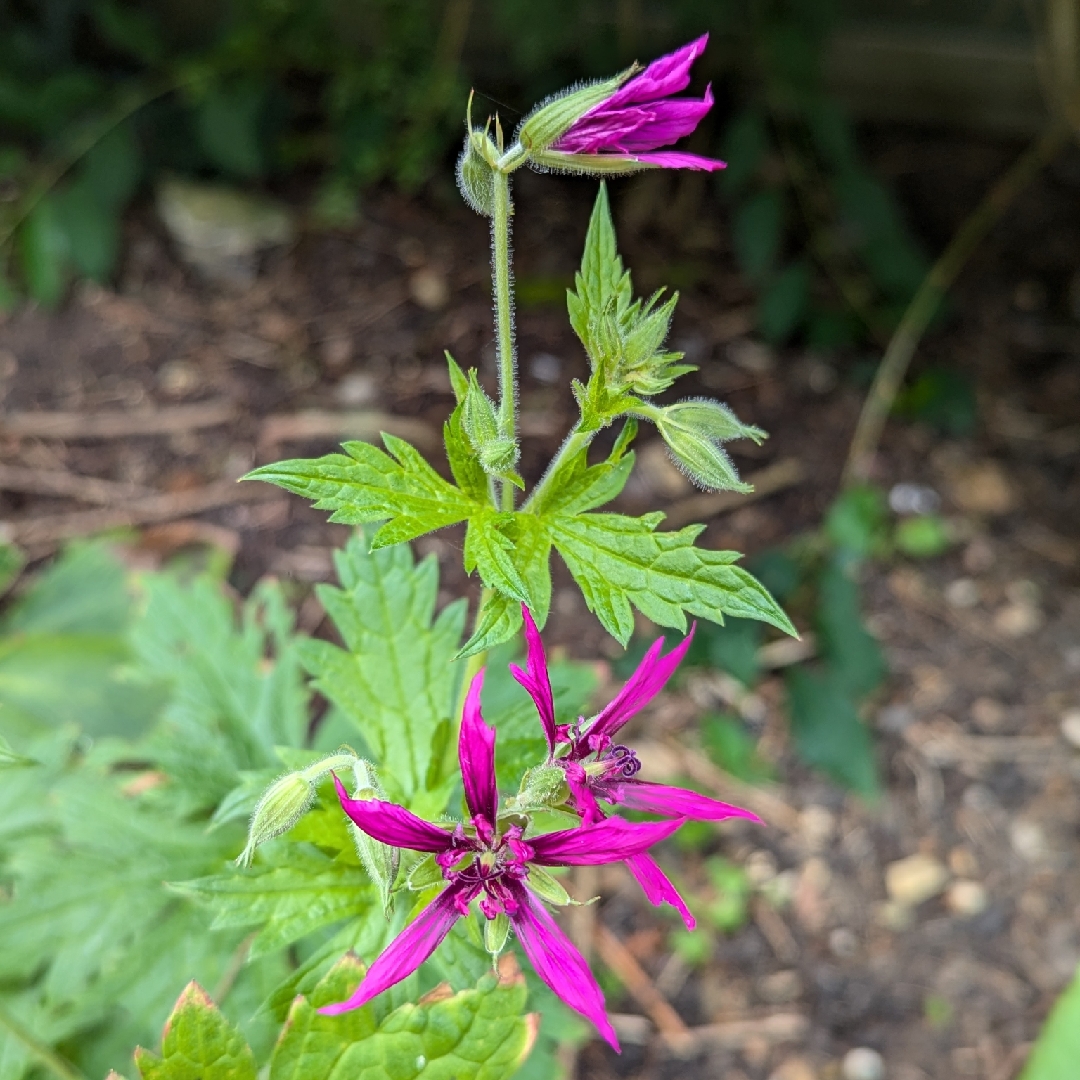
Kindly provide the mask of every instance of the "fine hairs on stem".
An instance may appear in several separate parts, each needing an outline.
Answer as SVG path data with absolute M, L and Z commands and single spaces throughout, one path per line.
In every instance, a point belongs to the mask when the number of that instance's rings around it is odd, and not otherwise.
M 511 225 L 513 213 L 509 176 L 501 170 L 494 170 L 493 175 L 494 187 L 491 226 L 492 268 L 499 381 L 499 422 L 502 436 L 516 441 L 517 381 L 511 253 Z M 502 510 L 514 510 L 514 489 L 511 483 L 504 481 L 502 487 Z M 496 115 L 495 125 L 499 149 L 501 154 L 503 138 L 501 125 Z

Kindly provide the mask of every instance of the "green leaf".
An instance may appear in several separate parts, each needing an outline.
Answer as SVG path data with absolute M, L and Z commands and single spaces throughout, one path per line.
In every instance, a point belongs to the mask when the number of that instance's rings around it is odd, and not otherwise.
M 487 598 L 481 611 L 472 635 L 456 654 L 454 659 L 461 659 L 492 648 L 509 640 L 517 634 L 523 624 L 523 618 L 520 603 L 506 596 L 494 594 Z
M 172 690 L 171 698 L 164 712 L 164 726 L 152 739 L 157 758 L 169 773 L 182 782 L 178 798 L 187 812 L 212 810 L 239 782 L 246 771 L 280 767 L 279 746 L 301 746 L 306 742 L 310 691 L 304 686 L 299 653 L 301 643 L 293 635 L 292 616 L 279 586 L 269 582 L 260 585 L 241 609 L 239 627 L 231 599 L 218 581 L 205 576 L 187 584 L 168 573 L 144 579 L 145 612 L 131 639 L 145 676 Z
M 419 813 L 425 799 L 441 797 L 425 787 L 439 723 L 453 714 L 457 673 L 452 662 L 461 638 L 466 610 L 462 601 L 447 606 L 436 618 L 434 612 L 438 586 L 438 563 L 431 557 L 416 565 L 407 546 L 367 553 L 364 536 L 357 536 L 336 559 L 341 588 L 319 586 L 318 595 L 344 641 L 344 649 L 318 639 L 305 642 L 300 653 L 316 687 L 348 717 L 371 750 L 391 798 L 403 800 Z M 442 792 L 443 805 L 428 805 L 428 814 L 444 810 L 446 794 Z
M 763 282 L 773 270 L 780 252 L 786 215 L 784 201 L 780 192 L 771 189 L 759 192 L 736 211 L 733 223 L 733 242 L 737 259 L 742 270 L 751 281 L 757 283 Z
M 35 579 L 32 585 L 0 619 L 0 631 L 7 633 L 41 634 L 58 633 L 118 634 L 126 629 L 131 611 L 131 599 L 128 594 L 124 568 L 107 544 L 99 542 L 72 544 L 52 565 Z
M 243 179 L 252 179 L 260 176 L 265 170 L 265 157 L 259 128 L 266 96 L 265 87 L 255 83 L 242 83 L 229 87 L 218 86 L 211 89 L 201 103 L 196 114 L 196 128 L 202 148 L 213 163 L 227 174 Z
M 119 250 L 120 233 L 119 208 L 102 203 L 86 181 L 78 181 L 56 194 L 57 213 L 66 235 L 67 250 L 77 269 L 85 276 L 95 281 L 105 282 L 114 268 Z
M 492 974 L 483 977 L 475 988 L 444 996 L 440 992 L 388 1012 L 380 999 L 351 1012 L 329 1018 L 316 1012 L 319 1007 L 346 999 L 357 987 L 365 968 L 350 954 L 332 969 L 309 997 L 296 999 L 270 1063 L 270 1080 L 455 1080 L 502 1080 L 511 1076 L 526 1057 L 532 1041 L 529 1022 L 523 1014 L 526 1000 L 525 980 L 519 975 L 502 980 Z
M 862 618 L 858 585 L 842 562 L 834 559 L 822 573 L 818 583 L 818 603 L 816 618 L 821 650 L 835 676 L 856 700 L 860 700 L 878 687 L 885 677 L 887 670 L 884 655 L 877 641 L 866 629 Z
M 382 547 L 410 540 L 426 533 L 464 520 L 478 509 L 477 500 L 441 478 L 413 447 L 401 440 L 384 433 L 383 438 L 390 455 L 364 442 L 348 442 L 343 447 L 349 456 L 334 454 L 312 460 L 291 460 L 264 466 L 249 473 L 245 479 L 261 479 L 313 500 L 317 509 L 334 510 L 330 521 L 351 524 L 388 521 L 373 538 L 372 547 Z
M 0 730 L 18 738 L 36 736 L 43 726 L 76 725 L 96 736 L 113 733 L 129 735 L 146 727 L 161 705 L 161 695 L 153 688 L 125 677 L 124 668 L 132 656 L 124 637 L 131 609 L 123 568 L 103 544 L 96 543 L 74 546 L 36 580 L 0 620 Z
M 485 585 L 495 589 L 505 597 L 532 605 L 529 593 L 516 568 L 513 556 L 515 543 L 500 530 L 514 516 L 490 510 L 469 517 L 463 555 L 466 572 L 478 571 Z
M 140 151 L 130 122 L 116 126 L 98 141 L 88 152 L 82 164 L 79 186 L 85 186 L 100 207 L 118 211 L 130 201 L 137 191 L 141 176 L 142 165 Z
M 1041 1030 L 1018 1080 L 1073 1080 L 1080 1057 L 1080 970 L 1059 997 Z
M 605 513 L 553 518 L 548 524 L 552 539 L 582 591 L 588 605 L 609 632 L 625 646 L 633 630 L 632 604 L 660 625 L 686 630 L 685 612 L 722 623 L 724 614 L 760 619 L 792 635 L 795 628 L 765 589 L 747 571 L 732 565 L 739 557 L 737 553 L 710 551 L 693 546 L 704 526 L 689 526 L 676 532 L 655 532 L 661 513 L 638 518 Z
M 575 276 L 575 291 L 566 294 L 571 325 L 590 353 L 594 334 L 590 325 L 592 321 L 598 319 L 620 291 L 628 286 L 621 259 L 618 254 L 616 237 L 605 183 L 601 182 L 590 218 L 580 270 Z
M 362 868 L 313 850 L 306 851 L 294 845 L 287 845 L 287 853 L 279 864 L 257 865 L 246 871 L 230 870 L 224 873 L 178 883 L 173 887 L 184 895 L 196 898 L 208 904 L 214 912 L 213 928 L 235 929 L 260 928 L 251 948 L 253 958 L 273 952 L 297 941 L 318 929 L 349 919 L 359 918 L 381 910 L 381 905 Z
M 803 667 L 794 667 L 787 674 L 791 726 L 797 752 L 806 763 L 820 769 L 839 783 L 870 799 L 878 797 L 879 785 L 870 732 L 861 721 L 843 679 L 830 670 L 815 672 Z
M 68 241 L 56 197 L 46 195 L 38 203 L 18 231 L 19 261 L 26 286 L 32 298 L 46 307 L 55 307 L 62 300 L 68 279 Z
M 810 294 L 810 267 L 805 261 L 800 260 L 790 264 L 773 279 L 759 298 L 757 309 L 757 322 L 762 335 L 769 341 L 776 344 L 784 342 L 794 331 L 807 310 Z
M 243 1037 L 218 1009 L 203 989 L 193 981 L 184 990 L 166 1024 L 160 1057 L 140 1047 L 135 1053 L 136 1064 L 144 1080 L 255 1080 L 257 1071 L 253 1053 Z

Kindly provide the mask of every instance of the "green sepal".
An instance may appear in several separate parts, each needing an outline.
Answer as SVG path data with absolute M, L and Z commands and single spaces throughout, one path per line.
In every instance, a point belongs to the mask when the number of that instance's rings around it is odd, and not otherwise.
M 407 887 L 412 891 L 421 892 L 442 884 L 445 878 L 433 854 L 429 854 L 414 865 L 409 872 L 406 879 Z
M 533 111 L 523 122 L 518 133 L 518 141 L 535 158 L 536 153 L 544 151 L 588 111 L 609 98 L 637 69 L 635 64 L 613 78 L 584 86 L 559 94 Z
M 531 161 L 543 169 L 580 175 L 611 176 L 626 175 L 657 167 L 636 157 L 619 154 L 607 154 L 567 153 L 548 149 L 534 152 L 530 155 Z
M 555 877 L 537 865 L 530 864 L 528 868 L 528 880 L 529 886 L 535 893 L 548 902 L 558 906 L 578 905 L 579 901 L 575 901 Z
M 485 920 L 484 935 L 484 947 L 495 961 L 504 949 L 509 936 L 510 926 L 509 918 L 502 912 L 498 912 L 494 919 Z
M 135 1050 L 135 1062 L 143 1080 L 256 1080 L 257 1071 L 254 1056 L 242 1035 L 224 1016 L 203 989 L 194 981 L 184 989 L 165 1025 L 161 1054 L 157 1055 L 141 1047 Z

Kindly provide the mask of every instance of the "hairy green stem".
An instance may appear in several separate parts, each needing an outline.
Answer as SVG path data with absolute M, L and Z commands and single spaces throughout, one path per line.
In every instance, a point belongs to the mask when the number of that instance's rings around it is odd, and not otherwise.
M 494 170 L 494 204 L 492 222 L 493 275 L 500 398 L 499 407 L 500 435 L 516 440 L 516 403 L 517 394 L 514 343 L 513 308 L 511 292 L 510 247 L 510 224 L 513 211 L 509 189 L 509 176 L 502 171 Z M 505 480 L 502 485 L 502 509 L 514 510 L 514 486 Z
M 41 1042 L 8 1013 L 0 1007 L 0 1028 L 6 1031 L 49 1071 L 61 1080 L 86 1080 L 81 1072 Z
M 862 409 L 850 447 L 844 472 L 843 482 L 846 487 L 867 477 L 887 419 L 917 347 L 944 296 L 975 249 L 1019 193 L 1065 146 L 1072 131 L 1065 124 L 1053 127 L 1033 143 L 999 179 L 961 226 L 923 281 L 909 304 L 886 349 Z
M 541 500 L 550 486 L 552 479 L 556 474 L 563 463 L 589 446 L 595 437 L 596 431 L 581 431 L 580 423 L 573 428 L 556 455 L 551 461 L 541 480 L 532 491 L 521 510 L 527 510 L 535 503 Z

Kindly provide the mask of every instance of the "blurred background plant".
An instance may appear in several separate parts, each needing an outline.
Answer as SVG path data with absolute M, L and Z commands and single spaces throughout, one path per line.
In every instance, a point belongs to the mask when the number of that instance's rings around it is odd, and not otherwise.
M 464 96 L 471 84 L 508 114 L 570 82 L 614 71 L 643 51 L 655 53 L 706 30 L 713 34 L 704 74 L 718 82 L 719 108 L 696 136 L 704 150 L 721 150 L 732 164 L 718 183 L 731 208 L 737 261 L 758 294 L 757 319 L 763 337 L 778 343 L 798 334 L 822 349 L 886 337 L 927 269 L 927 260 L 907 230 L 890 191 L 865 168 L 843 99 L 827 88 L 822 68 L 839 24 L 866 16 L 859 4 L 802 0 L 638 2 L 525 4 L 517 0 L 362 0 L 334 0 L 179 4 L 170 0 L 75 0 L 26 5 L 7 0 L 0 7 L 0 249 L 5 263 L 0 302 L 10 307 L 24 294 L 48 306 L 59 303 L 72 276 L 107 281 L 121 252 L 121 213 L 140 189 L 173 174 L 281 190 L 296 178 L 306 183 L 311 223 L 349 224 L 364 188 L 384 181 L 409 191 L 427 183 L 446 188 L 444 160 L 459 141 Z M 679 195 L 663 213 L 657 197 L 650 212 L 677 233 L 700 200 L 704 178 L 681 177 Z M 1007 3 L 996 15 L 963 21 L 1011 32 L 1025 24 Z M 843 81 L 851 46 L 831 59 L 832 82 Z M 874 14 L 901 19 L 907 9 L 896 3 Z

